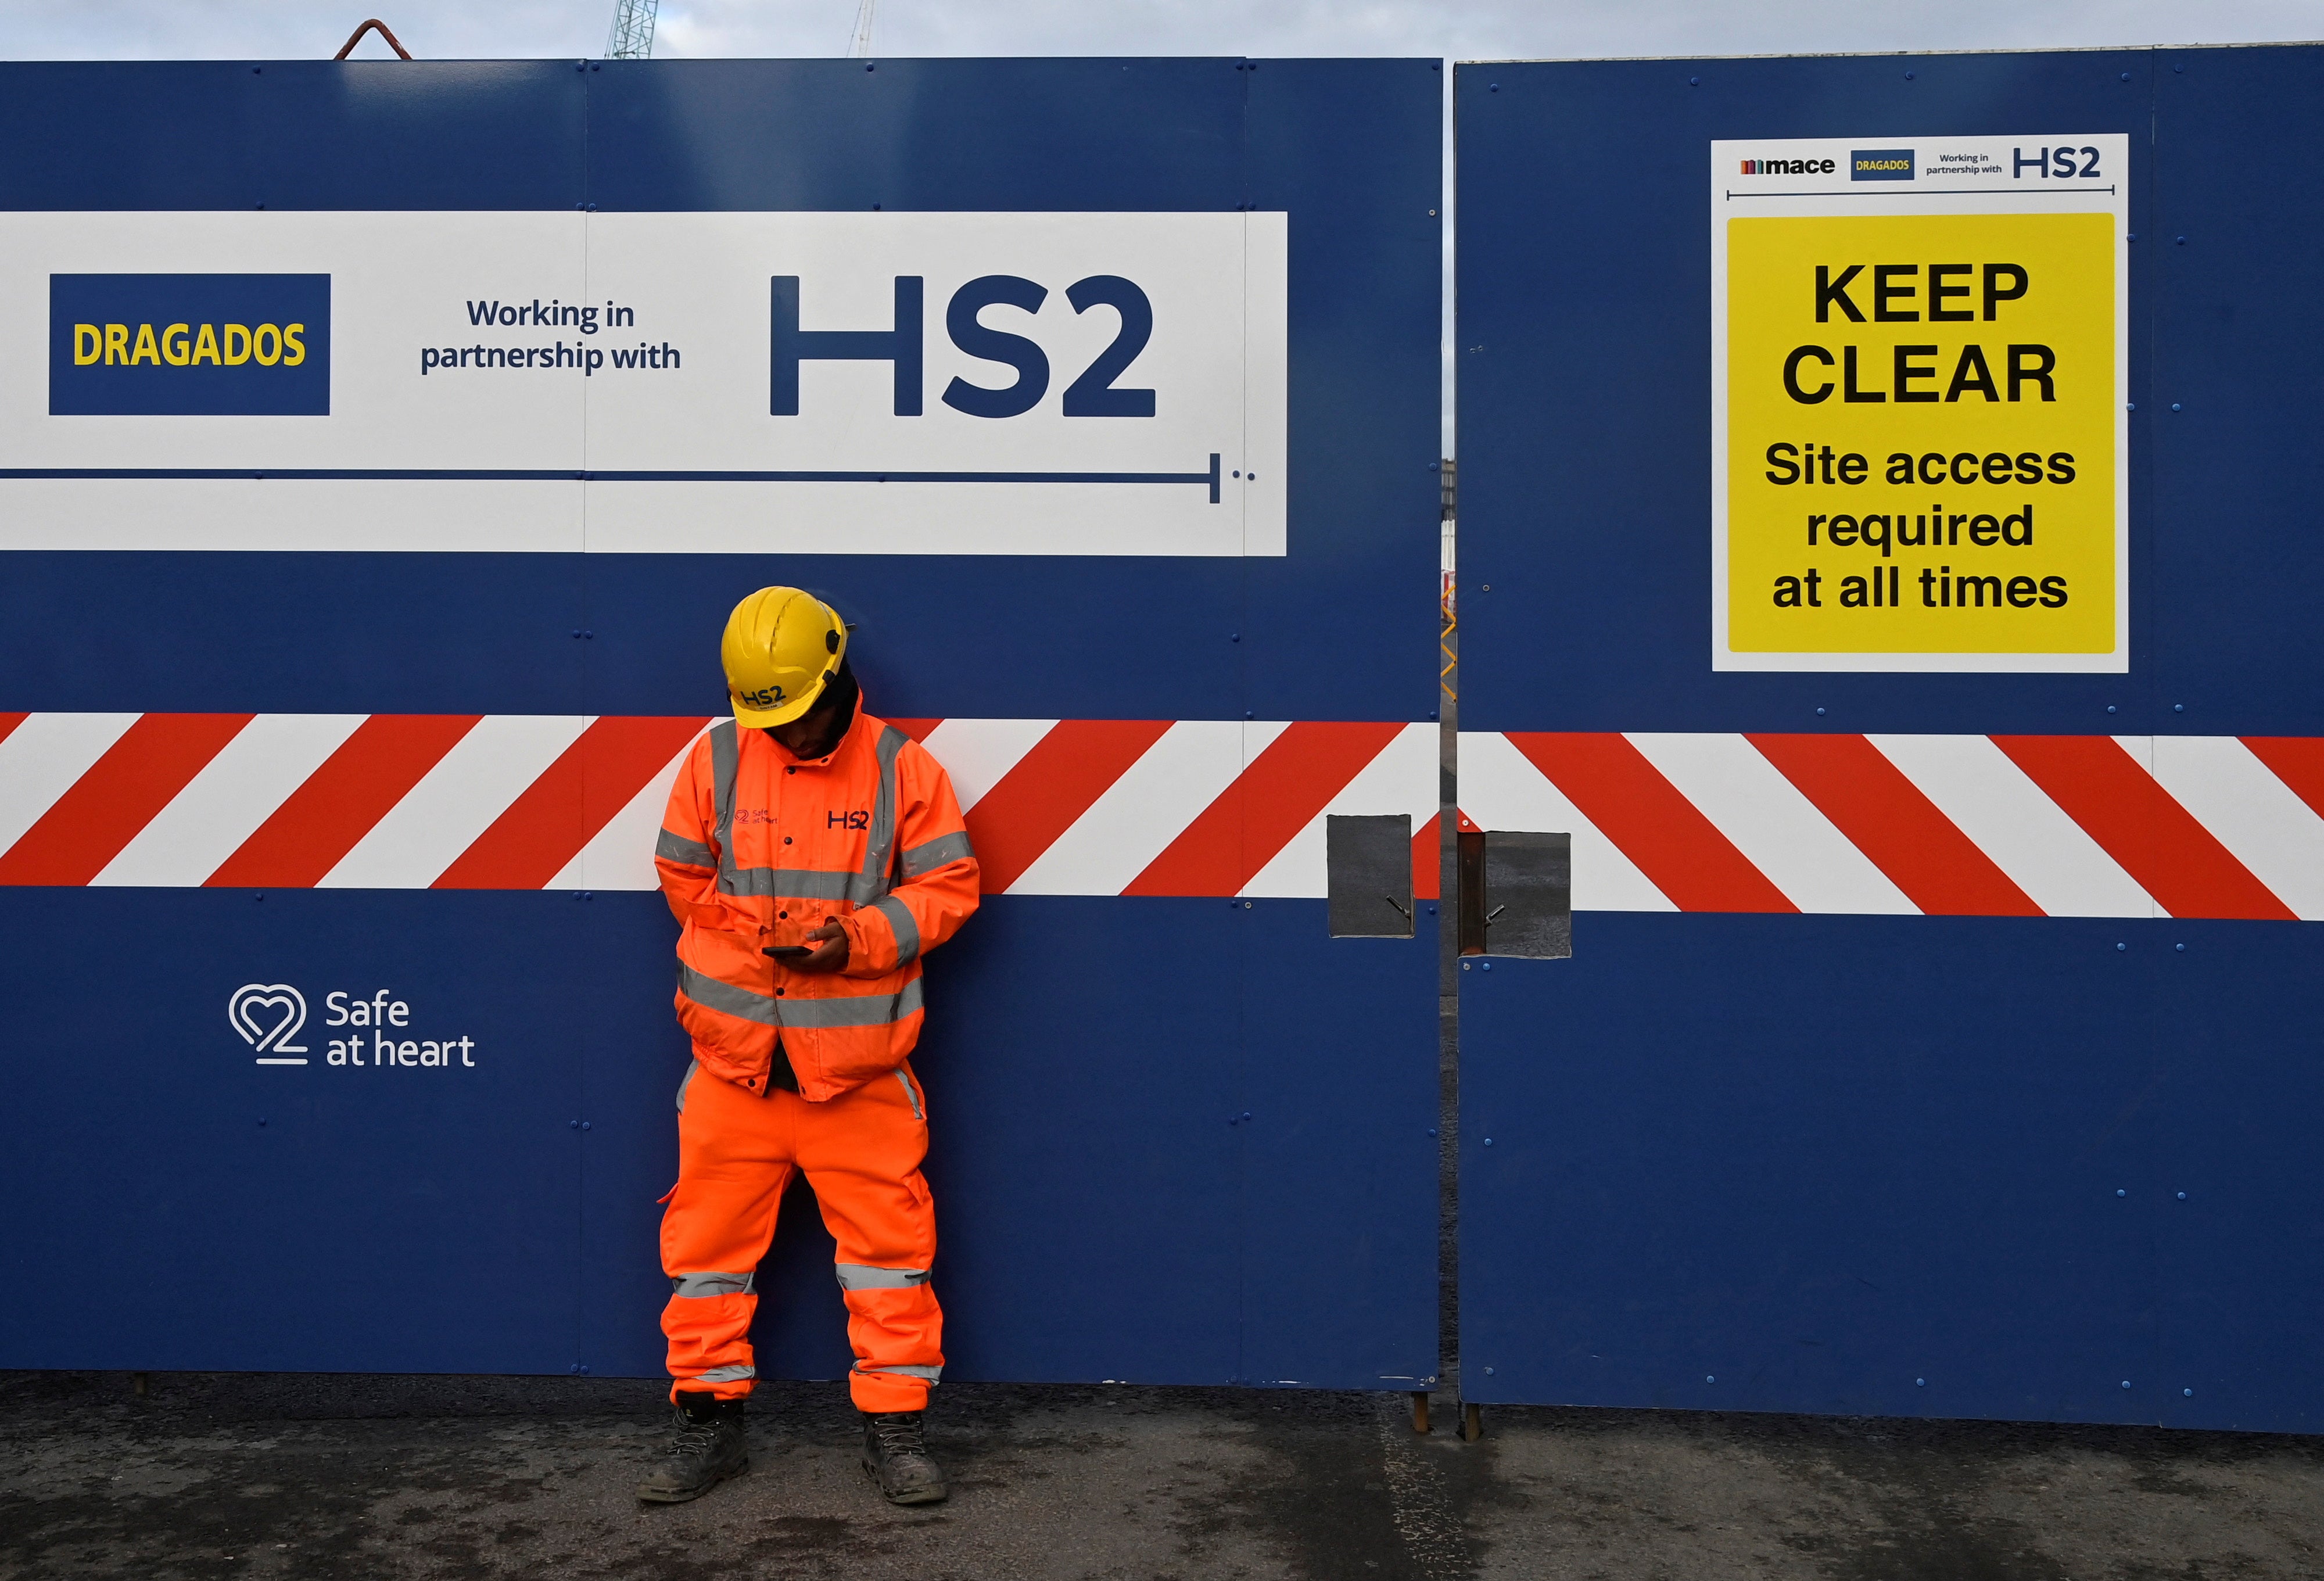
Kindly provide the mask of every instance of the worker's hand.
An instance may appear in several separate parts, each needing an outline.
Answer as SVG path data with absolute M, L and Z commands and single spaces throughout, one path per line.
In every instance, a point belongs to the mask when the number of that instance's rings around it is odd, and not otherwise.
M 811 954 L 789 963 L 790 970 L 810 974 L 828 974 L 842 971 L 849 960 L 850 949 L 846 935 L 835 920 L 826 919 L 822 925 L 805 935 L 805 941 L 817 946 Z

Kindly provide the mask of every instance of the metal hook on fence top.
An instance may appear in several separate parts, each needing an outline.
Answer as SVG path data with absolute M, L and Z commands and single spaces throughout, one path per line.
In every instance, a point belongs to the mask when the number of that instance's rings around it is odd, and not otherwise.
M 401 60 L 410 60 L 412 57 L 384 23 L 375 17 L 364 21 L 357 27 L 333 59 L 339 60 L 346 60 L 366 32 L 375 30 Z

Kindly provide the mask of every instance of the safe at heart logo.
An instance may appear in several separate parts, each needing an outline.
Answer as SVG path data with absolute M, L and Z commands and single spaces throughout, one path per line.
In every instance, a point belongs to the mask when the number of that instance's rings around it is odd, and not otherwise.
M 307 1059 L 269 1057 L 306 1054 L 306 1049 L 290 1041 L 306 1022 L 309 1008 L 299 989 L 287 984 L 263 985 L 252 984 L 237 988 L 228 999 L 229 1023 L 260 1057 L 258 1063 L 306 1064 Z

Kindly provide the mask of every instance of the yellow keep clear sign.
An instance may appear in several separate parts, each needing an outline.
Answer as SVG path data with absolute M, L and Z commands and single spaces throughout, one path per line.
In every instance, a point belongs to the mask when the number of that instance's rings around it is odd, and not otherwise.
M 1888 149 L 1919 187 L 1884 174 L 1871 192 L 1852 185 L 1848 159 L 1732 156 L 1713 180 L 1745 196 L 1714 202 L 1716 409 L 1714 667 L 1729 669 L 2116 670 L 2127 668 L 2122 365 L 2125 343 L 2116 200 L 2087 208 L 2081 166 L 2104 163 L 2100 149 L 2072 153 L 2067 180 L 2030 172 L 2005 190 L 1992 171 L 2064 140 L 1973 140 L 1952 187 L 1936 186 L 1935 148 Z M 1782 188 L 1826 186 L 1754 201 L 1753 164 L 1835 171 L 1822 183 L 1776 177 Z

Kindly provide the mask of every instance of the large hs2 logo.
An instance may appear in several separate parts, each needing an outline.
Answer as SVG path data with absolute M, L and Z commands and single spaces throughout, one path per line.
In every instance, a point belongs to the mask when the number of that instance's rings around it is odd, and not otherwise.
M 893 367 L 893 414 L 917 417 L 923 413 L 923 276 L 894 276 L 892 329 L 801 330 L 799 276 L 771 277 L 771 413 L 779 417 L 799 414 L 799 363 L 811 360 L 886 361 Z M 1028 412 L 1042 402 L 1053 381 L 1047 353 L 1037 341 L 981 321 L 986 309 L 1010 308 L 1026 316 L 1015 321 L 1025 326 L 1049 296 L 1047 287 L 1019 276 L 994 274 L 969 281 L 954 292 L 944 313 L 946 333 L 955 347 L 972 356 L 1013 368 L 1016 377 L 1008 386 L 989 387 L 954 377 L 940 397 L 945 405 L 974 418 L 1004 419 Z M 1061 411 L 1064 417 L 1152 418 L 1157 412 L 1153 389 L 1121 387 L 1116 382 L 1146 348 L 1154 329 L 1154 312 L 1145 290 L 1125 277 L 1095 274 L 1073 282 L 1063 293 L 1075 315 L 1102 307 L 1119 316 L 1117 336 L 1062 392 Z
M 255 1049 L 260 1065 L 307 1065 L 306 1048 L 290 1041 L 302 1028 L 309 1011 L 300 989 L 287 984 L 248 985 L 236 989 L 228 1000 L 228 1019 L 236 1032 Z

